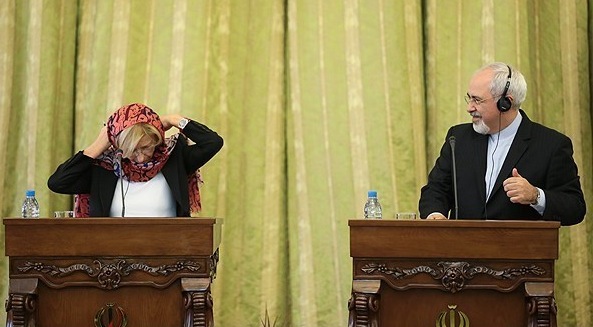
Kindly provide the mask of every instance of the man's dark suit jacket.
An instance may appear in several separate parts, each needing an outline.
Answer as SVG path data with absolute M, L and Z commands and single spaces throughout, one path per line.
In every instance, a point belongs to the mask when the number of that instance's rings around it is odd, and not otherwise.
M 487 162 L 488 136 L 474 132 L 471 122 L 455 126 L 448 130 L 446 141 L 451 136 L 456 136 L 455 153 L 456 157 L 459 219 L 539 220 L 549 220 L 560 221 L 562 225 L 573 225 L 583 221 L 586 210 L 586 206 L 580 184 L 577 167 L 573 157 L 573 149 L 571 141 L 568 137 L 554 130 L 531 121 L 524 112 L 520 110 L 523 119 L 496 180 L 490 198 L 486 201 L 486 188 L 485 177 Z M 441 150 L 440 155 L 429 175 L 427 185 L 422 188 L 419 203 L 420 216 L 424 218 L 435 211 L 446 215 L 451 211 L 450 219 L 455 217 L 451 149 L 449 142 L 445 142 Z M 542 189 L 545 194 L 546 204 L 543 217 L 529 205 L 511 203 L 502 186 L 503 181 L 512 176 L 512 168 L 517 168 L 519 174 L 533 185 Z
M 177 216 L 182 217 L 190 216 L 188 177 L 213 157 L 221 148 L 224 140 L 216 133 L 199 123 L 192 121 L 183 129 L 183 134 L 197 144 L 189 146 L 185 137 L 180 136 L 176 145 L 169 158 L 161 171 L 171 190 L 176 203 Z M 105 169 L 95 164 L 95 159 L 88 157 L 80 151 L 58 167 L 48 181 L 48 187 L 56 193 L 69 194 L 90 194 L 90 209 L 89 216 L 94 217 L 108 217 L 118 178 L 113 171 Z

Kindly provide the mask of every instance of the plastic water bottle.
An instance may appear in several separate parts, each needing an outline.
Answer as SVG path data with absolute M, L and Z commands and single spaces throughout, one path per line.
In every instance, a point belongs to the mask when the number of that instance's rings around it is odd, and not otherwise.
M 26 197 L 23 203 L 22 208 L 22 217 L 25 218 L 39 218 L 39 206 L 38 202 L 35 197 L 35 191 L 33 190 L 27 190 L 26 193 Z
M 382 211 L 381 206 L 378 200 L 377 193 L 376 191 L 372 190 L 368 192 L 368 197 L 364 207 L 364 215 L 365 219 L 382 219 Z

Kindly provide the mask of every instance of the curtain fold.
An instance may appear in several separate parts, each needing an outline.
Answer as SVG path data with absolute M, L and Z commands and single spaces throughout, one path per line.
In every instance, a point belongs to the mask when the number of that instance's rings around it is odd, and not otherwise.
M 218 274 L 213 286 L 215 321 L 220 326 L 260 326 L 266 318 L 280 326 L 346 326 L 351 284 L 348 219 L 360 218 L 368 189 L 378 190 L 385 219 L 393 219 L 396 212 L 416 211 L 419 192 L 451 125 L 469 121 L 463 100 L 472 72 L 489 61 L 507 61 L 525 74 L 529 88 L 524 108 L 531 119 L 565 133 L 572 139 L 586 202 L 593 208 L 591 86 L 593 5 L 590 0 L 565 1 L 361 0 L 78 0 L 6 0 L 0 2 L 0 156 L 0 198 L 3 217 L 18 217 L 26 188 L 35 188 L 41 205 L 41 216 L 49 217 L 54 210 L 68 210 L 72 204 L 71 196 L 54 194 L 45 186 L 48 177 L 60 163 L 95 140 L 106 117 L 122 104 L 144 102 L 161 114 L 179 113 L 208 125 L 226 139 L 224 149 L 202 169 L 203 216 L 224 217 Z M 555 267 L 559 326 L 590 326 L 593 322 L 593 223 L 588 217 L 580 225 L 561 228 L 560 257 Z M 7 261 L 0 261 L 0 294 L 7 294 Z
M 367 189 L 377 189 L 382 200 L 384 217 L 393 218 L 396 211 L 416 211 L 419 188 L 425 180 L 426 172 L 421 169 L 412 174 L 407 173 L 410 166 L 424 167 L 423 87 L 422 45 L 421 7 L 417 4 L 378 1 L 369 6 L 366 2 L 293 1 L 288 6 L 288 115 L 288 174 L 290 270 L 296 272 L 291 278 L 293 322 L 297 326 L 324 326 L 347 321 L 347 305 L 351 283 L 351 263 L 349 255 L 348 219 L 361 218 Z M 409 34 L 406 38 L 399 37 L 406 29 Z M 408 27 L 405 22 L 417 24 Z

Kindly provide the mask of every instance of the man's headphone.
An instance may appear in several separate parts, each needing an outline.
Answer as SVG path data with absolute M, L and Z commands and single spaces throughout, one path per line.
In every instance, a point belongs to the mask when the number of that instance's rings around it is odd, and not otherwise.
M 511 70 L 510 66 L 507 65 L 509 72 L 504 90 L 501 96 L 497 102 L 497 107 L 500 112 L 505 112 L 511 109 L 512 103 L 511 99 L 507 96 L 507 92 L 509 88 L 511 79 Z

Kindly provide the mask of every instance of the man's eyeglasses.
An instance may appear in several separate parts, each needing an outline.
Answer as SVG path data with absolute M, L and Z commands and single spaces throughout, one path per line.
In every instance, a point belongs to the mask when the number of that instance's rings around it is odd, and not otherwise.
M 467 93 L 464 97 L 465 102 L 468 104 L 472 103 L 476 105 L 480 105 L 488 100 L 497 98 L 499 96 L 495 96 L 490 98 L 482 99 L 478 97 L 472 96 L 471 96 L 468 94 Z

